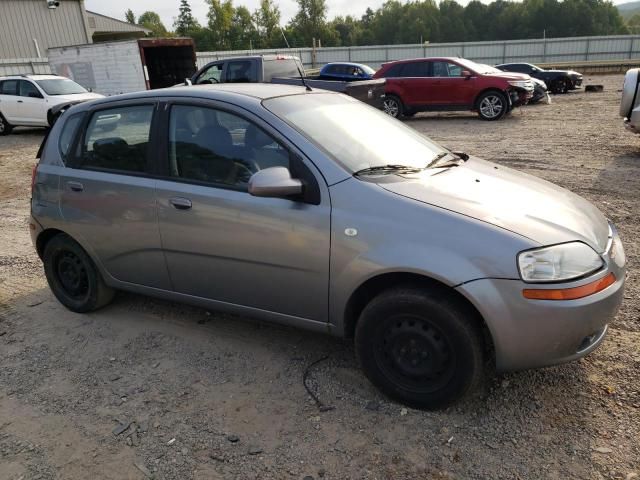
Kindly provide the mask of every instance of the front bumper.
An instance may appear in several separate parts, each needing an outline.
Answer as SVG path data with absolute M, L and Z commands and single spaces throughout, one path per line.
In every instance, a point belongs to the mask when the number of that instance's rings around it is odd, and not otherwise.
M 562 284 L 545 284 L 549 288 L 571 288 L 587 284 L 613 273 L 616 279 L 614 283 L 600 292 L 575 300 L 532 300 L 524 298 L 522 290 L 533 286 L 520 280 L 498 279 L 481 279 L 461 285 L 456 288 L 475 305 L 485 320 L 491 334 L 495 350 L 497 371 L 510 371 L 541 367 L 568 362 L 583 357 L 597 348 L 604 339 L 608 323 L 615 317 L 623 298 L 625 275 L 625 266 L 616 264 L 607 251 L 603 256 L 606 266 L 600 271 L 586 279 Z M 537 283 L 536 287 L 544 287 Z M 614 232 L 614 238 L 619 241 Z
M 583 78 L 581 77 L 576 77 L 572 78 L 572 88 L 579 88 L 582 84 L 583 82 Z
M 534 91 L 533 87 L 530 89 L 514 88 L 509 89 L 509 97 L 513 108 L 526 104 L 534 95 Z

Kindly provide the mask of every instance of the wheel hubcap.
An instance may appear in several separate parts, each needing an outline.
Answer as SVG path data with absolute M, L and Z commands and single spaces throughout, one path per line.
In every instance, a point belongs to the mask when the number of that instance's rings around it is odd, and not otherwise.
M 481 102 L 480 106 L 480 110 L 483 115 L 488 118 L 494 118 L 498 116 L 502 112 L 503 108 L 503 104 L 501 99 L 497 96 L 490 95 L 484 98 Z
M 455 358 L 448 342 L 439 329 L 423 318 L 411 316 L 402 316 L 389 323 L 383 334 L 383 339 L 377 350 L 379 365 L 387 375 L 406 388 L 433 391 L 444 385 L 451 378 L 455 365 Z
M 56 272 L 59 280 L 62 287 L 68 295 L 74 298 L 83 298 L 87 293 L 89 288 L 88 283 L 88 276 L 84 265 L 80 258 L 71 252 L 65 251 L 59 255 L 56 261 Z
M 397 102 L 394 100 L 388 99 L 383 102 L 383 106 L 384 112 L 393 117 L 397 117 L 399 109 Z

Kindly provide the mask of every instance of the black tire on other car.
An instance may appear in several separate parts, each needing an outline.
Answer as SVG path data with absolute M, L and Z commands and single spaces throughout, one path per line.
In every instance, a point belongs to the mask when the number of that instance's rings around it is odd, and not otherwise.
M 438 409 L 451 405 L 474 390 L 479 384 L 484 372 L 483 348 L 482 337 L 472 311 L 444 289 L 425 290 L 414 287 L 407 287 L 388 290 L 375 297 L 364 309 L 357 324 L 355 336 L 355 348 L 360 365 L 368 379 L 385 394 L 411 407 L 423 409 Z
M 404 113 L 404 106 L 400 98 L 394 95 L 386 95 L 383 101 L 383 111 L 389 115 L 395 118 L 401 118 Z
M 82 313 L 99 309 L 109 303 L 114 295 L 114 290 L 105 284 L 100 273 L 91 259 L 85 251 L 79 244 L 66 234 L 59 234 L 49 240 L 44 249 L 43 259 L 45 274 L 51 290 L 60 302 L 71 311 Z
M 562 94 L 567 93 L 567 92 L 569 88 L 569 80 L 567 79 L 561 79 L 563 78 L 555 80 L 552 84 L 551 89 L 552 93 L 557 94 Z
M 483 93 L 478 98 L 476 104 L 477 111 L 481 119 L 489 121 L 499 120 L 501 118 L 509 111 L 509 101 L 505 94 L 496 90 L 492 90 Z
M 13 126 L 6 120 L 2 114 L 1 112 L 0 114 L 0 136 L 9 135 L 13 129 Z

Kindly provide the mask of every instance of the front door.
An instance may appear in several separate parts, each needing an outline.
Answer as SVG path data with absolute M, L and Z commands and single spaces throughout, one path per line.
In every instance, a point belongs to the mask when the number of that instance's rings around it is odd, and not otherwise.
M 330 205 L 327 187 L 313 167 L 298 158 L 278 134 L 255 118 L 242 115 L 227 106 L 224 111 L 208 102 L 200 105 L 174 104 L 169 109 L 166 179 L 158 182 L 157 188 L 160 228 L 163 246 L 174 290 L 180 293 L 317 321 L 327 321 L 330 232 Z M 305 178 L 307 191 L 317 193 L 311 198 L 261 198 L 250 195 L 247 190 L 249 177 L 258 170 L 277 166 L 289 168 L 295 178 Z
M 41 93 L 34 84 L 26 80 L 19 80 L 19 86 L 20 106 L 19 106 L 24 123 L 39 125 L 47 125 L 47 105 Z
M 464 107 L 471 106 L 474 100 L 476 76 L 472 73 L 472 77 L 466 77 L 462 76 L 464 68 L 456 63 L 448 61 L 433 61 L 431 70 L 432 92 L 433 104 L 444 106 L 457 106 Z
M 153 151 L 151 137 L 153 117 L 156 106 L 153 102 L 130 105 L 99 110 L 90 115 L 87 123 L 80 128 L 84 133 L 79 141 L 77 153 L 64 170 L 60 180 L 61 196 L 61 212 L 65 222 L 65 230 L 80 243 L 94 254 L 109 274 L 116 279 L 124 282 L 170 290 L 170 286 L 159 235 L 155 194 L 155 179 L 150 176 L 150 158 Z

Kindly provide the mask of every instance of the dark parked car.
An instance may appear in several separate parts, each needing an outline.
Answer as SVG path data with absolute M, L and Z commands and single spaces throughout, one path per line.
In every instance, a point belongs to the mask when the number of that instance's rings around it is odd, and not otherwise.
M 566 93 L 567 91 L 579 88 L 582 84 L 583 78 L 581 73 L 570 70 L 545 70 L 535 65 L 527 63 L 509 63 L 495 66 L 500 70 L 507 72 L 513 72 L 527 74 L 534 78 L 544 81 L 552 93 Z
M 350 79 L 326 78 L 306 75 L 303 65 L 298 57 L 285 55 L 258 55 L 251 56 L 228 58 L 214 61 L 206 65 L 196 72 L 190 80 L 191 84 L 248 83 L 270 83 L 290 85 L 302 85 L 301 75 L 305 80 L 304 85 L 308 87 L 344 93 L 377 108 L 382 109 L 385 92 L 385 82 L 381 80 L 374 80 L 367 78 Z
M 423 58 L 385 63 L 373 78 L 386 78 L 384 106 L 385 112 L 394 117 L 409 116 L 421 111 L 460 111 L 469 110 L 476 111 L 483 120 L 496 120 L 501 118 L 514 107 L 527 103 L 533 92 L 533 83 L 528 75 L 501 72 L 491 67 L 460 58 L 440 57 L 442 58 Z
M 369 66 L 362 64 L 346 62 L 344 63 L 330 63 L 324 66 L 320 71 L 318 78 L 322 80 L 344 80 L 348 81 L 372 79 L 376 71 Z

